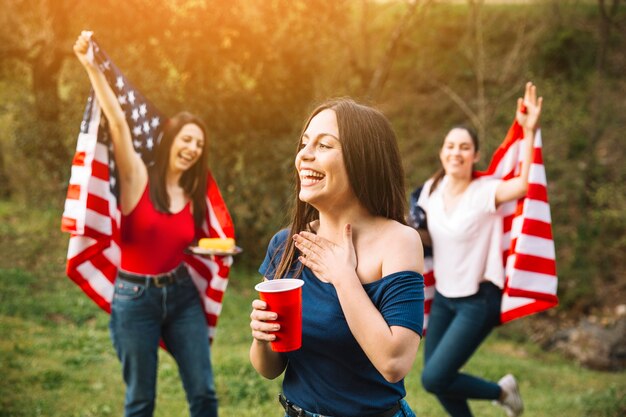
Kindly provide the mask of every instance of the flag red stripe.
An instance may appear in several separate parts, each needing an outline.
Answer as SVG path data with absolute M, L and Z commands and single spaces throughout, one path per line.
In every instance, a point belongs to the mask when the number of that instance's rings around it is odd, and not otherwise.
M 541 312 L 549 309 L 555 307 L 558 303 L 558 299 L 555 298 L 553 301 L 546 301 L 538 300 L 526 305 L 513 309 L 502 312 L 501 317 L 501 323 L 503 324 L 518 318 L 529 315 Z
M 520 125 L 515 120 L 505 138 L 503 142 L 496 150 L 493 155 L 487 170 L 481 173 L 481 175 L 493 175 L 496 171 L 500 162 L 506 154 L 506 153 L 510 146 L 514 144 L 518 139 L 523 136 L 523 131 Z
M 545 185 L 533 183 L 529 183 L 528 185 L 527 198 L 544 202 L 548 202 L 547 193 L 547 189 Z
M 100 252 L 94 256 L 90 259 L 94 267 L 95 267 L 112 283 L 114 282 L 117 274 L 117 266 L 111 262 L 108 258 L 104 256 L 104 254 Z
M 80 198 L 81 186 L 77 184 L 70 184 L 68 187 L 67 194 L 66 198 L 72 200 L 77 200 Z
M 539 300 L 553 303 L 558 302 L 556 295 L 548 293 L 543 292 L 526 290 L 517 288 L 509 287 L 507 290 L 507 294 L 511 297 L 517 297 L 530 298 L 535 300 Z
M 104 216 L 109 216 L 109 201 L 98 196 L 94 194 L 88 194 L 87 203 L 87 208 L 100 214 Z
M 109 180 L 109 176 L 108 165 L 104 164 L 103 163 L 96 160 L 94 160 L 92 164 L 92 174 L 93 176 L 102 180 L 108 181 Z
M 64 216 L 62 218 L 61 226 L 61 230 L 64 232 L 69 232 L 71 233 L 76 231 L 77 229 L 77 223 L 76 219 L 71 218 Z
M 556 275 L 556 264 L 554 260 L 531 255 L 517 253 L 515 260 L 515 269 L 549 275 Z
M 531 236 L 539 237 L 552 240 L 553 238 L 551 224 L 538 220 L 527 218 L 523 221 L 522 229 L 522 233 L 526 235 Z
M 513 223 L 514 216 L 510 215 L 508 216 L 504 216 L 502 220 L 504 221 L 502 223 L 503 231 L 505 233 L 511 230 L 512 226 L 512 221 Z
M 435 281 L 434 274 L 431 270 L 430 272 L 427 272 L 423 275 L 424 277 L 425 286 L 431 286 L 435 284 Z
M 66 273 L 70 279 L 72 279 L 90 299 L 91 299 L 102 309 L 108 313 L 112 312 L 111 311 L 111 307 L 109 302 L 105 299 L 90 286 L 88 281 L 83 278 L 78 272 L 75 268 L 68 266 Z
M 533 150 L 533 163 L 541 165 L 543 165 L 543 162 L 542 151 L 540 147 L 535 147 Z
M 85 160 L 86 156 L 85 152 L 77 151 L 74 156 L 73 160 L 72 161 L 72 165 L 77 166 L 84 166 L 85 164 Z
M 83 235 L 84 236 L 92 238 L 96 240 L 100 240 L 104 239 L 108 246 L 109 239 L 110 241 L 111 237 L 111 236 L 104 234 L 97 230 L 90 227 L 91 226 L 85 225 L 85 229 Z

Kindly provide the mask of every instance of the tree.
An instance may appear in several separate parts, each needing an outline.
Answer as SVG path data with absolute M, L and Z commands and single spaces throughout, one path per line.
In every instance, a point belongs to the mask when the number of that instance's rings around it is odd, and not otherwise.
M 529 34 L 529 24 L 526 19 L 519 19 L 515 30 L 516 36 L 508 46 L 505 55 L 490 56 L 487 49 L 490 43 L 485 36 L 486 29 L 496 26 L 494 17 L 487 21 L 484 15 L 484 0 L 468 0 L 469 10 L 466 35 L 460 43 L 459 52 L 468 64 L 472 74 L 474 87 L 469 97 L 455 88 L 452 84 L 435 75 L 432 79 L 432 83 L 443 93 L 459 107 L 469 120 L 476 130 L 480 138 L 487 138 L 487 132 L 496 109 L 511 102 L 512 97 L 519 93 L 524 81 L 524 73 L 534 42 L 534 37 Z M 541 28 L 533 27 L 534 32 L 541 31 Z
M 30 159 L 38 161 L 40 165 L 37 169 L 45 171 L 52 182 L 58 185 L 62 184 L 63 173 L 60 169 L 69 158 L 60 126 L 60 110 L 62 106 L 59 90 L 59 79 L 64 59 L 70 52 L 68 45 L 68 21 L 69 11 L 74 2 L 63 0 L 56 1 L 50 0 L 20 0 L 16 1 L 2 0 L 3 13 L 0 23 L 0 55 L 3 65 L 8 65 L 8 61 L 15 60 L 25 64 L 30 71 L 30 83 L 32 99 L 32 108 L 23 109 L 18 127 L 17 144 L 20 151 Z

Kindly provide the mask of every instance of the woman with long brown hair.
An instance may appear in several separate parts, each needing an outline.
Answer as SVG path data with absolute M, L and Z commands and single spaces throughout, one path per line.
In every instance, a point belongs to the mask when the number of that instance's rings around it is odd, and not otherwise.
M 204 311 L 198 291 L 183 261 L 186 249 L 196 240 L 207 211 L 206 197 L 208 165 L 206 128 L 200 119 L 186 112 L 181 113 L 166 121 L 153 165 L 149 168 L 134 150 L 130 128 L 117 97 L 100 69 L 89 56 L 91 33 L 84 30 L 75 42 L 74 52 L 88 74 L 97 99 L 108 122 L 119 179 L 121 219 L 120 236 L 121 259 L 111 304 L 110 332 L 117 353 L 122 365 L 123 377 L 126 385 L 125 416 L 152 416 L 155 407 L 158 349 L 161 341 L 176 360 L 187 397 L 191 417 L 217 417 L 217 400 L 213 380 L 208 331 Z
M 327 102 L 315 109 L 304 125 L 295 159 L 296 176 L 295 207 L 290 226 L 273 236 L 260 271 L 266 279 L 297 278 L 305 281 L 302 290 L 302 348 L 286 353 L 274 352 L 270 346 L 277 328 L 275 312 L 268 311 L 266 302 L 253 300 L 250 326 L 253 338 L 249 357 L 255 369 L 266 378 L 273 379 L 285 372 L 281 402 L 287 415 L 315 416 L 324 415 L 352 417 L 377 416 L 414 416 L 405 399 L 404 378 L 412 367 L 420 341 L 423 321 L 423 269 L 422 247 L 418 233 L 405 224 L 404 174 L 394 132 L 384 115 L 371 107 L 358 104 L 347 98 Z

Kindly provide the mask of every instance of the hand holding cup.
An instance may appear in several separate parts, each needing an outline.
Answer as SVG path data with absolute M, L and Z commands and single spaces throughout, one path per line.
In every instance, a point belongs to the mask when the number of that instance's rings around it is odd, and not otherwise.
M 299 349 L 301 345 L 302 327 L 302 287 L 304 281 L 297 279 L 277 279 L 259 283 L 254 287 L 260 294 L 260 300 L 256 300 L 252 303 L 251 324 L 252 334 L 254 338 L 260 341 L 269 341 L 273 350 L 277 352 L 285 352 Z

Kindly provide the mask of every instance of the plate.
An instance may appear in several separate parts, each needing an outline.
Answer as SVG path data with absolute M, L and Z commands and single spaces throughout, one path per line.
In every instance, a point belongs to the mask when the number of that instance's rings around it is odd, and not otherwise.
M 200 255 L 210 255 L 227 256 L 236 255 L 242 252 L 244 250 L 237 246 L 231 251 L 227 251 L 214 249 L 202 248 L 198 246 L 193 246 L 188 248 L 192 253 Z

